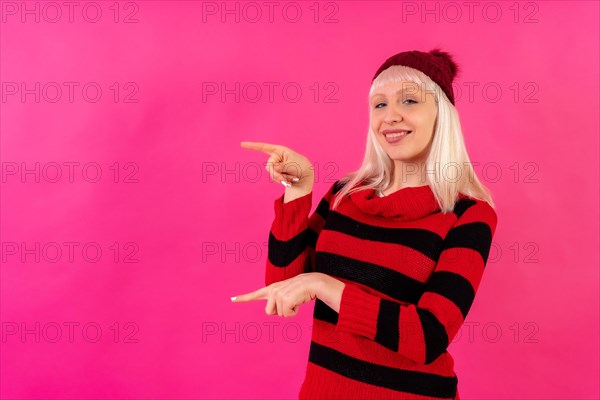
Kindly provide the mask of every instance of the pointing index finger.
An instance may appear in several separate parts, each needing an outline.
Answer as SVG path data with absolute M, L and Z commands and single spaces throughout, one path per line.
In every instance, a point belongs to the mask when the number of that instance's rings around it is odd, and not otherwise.
M 242 148 L 243 148 L 260 151 L 265 153 L 267 154 L 271 154 L 276 151 L 278 146 L 277 146 L 273 144 L 257 142 L 249 142 L 245 141 L 240 143 Z
M 244 302 L 258 300 L 264 300 L 268 299 L 267 294 L 266 287 L 264 287 L 260 289 L 253 292 L 232 297 L 232 301 L 236 302 Z

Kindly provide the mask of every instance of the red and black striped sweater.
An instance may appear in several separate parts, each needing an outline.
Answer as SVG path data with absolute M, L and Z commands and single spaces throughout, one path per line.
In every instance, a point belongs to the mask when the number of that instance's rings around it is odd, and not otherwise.
M 266 285 L 287 279 L 304 272 L 321 272 L 344 282 L 339 314 L 319 299 L 315 300 L 310 350 L 306 374 L 299 395 L 299 399 L 459 399 L 457 377 L 454 371 L 454 361 L 447 348 L 459 330 L 472 304 L 483 274 L 497 222 L 496 211 L 486 202 L 461 195 L 452 212 L 442 213 L 429 186 L 403 188 L 384 197 L 377 196 L 374 190 L 363 190 L 347 196 L 335 211 L 331 210 L 333 200 L 341 187 L 338 180 L 329 189 L 311 217 L 312 193 L 285 203 L 283 194 L 274 202 L 275 216 L 269 235 Z

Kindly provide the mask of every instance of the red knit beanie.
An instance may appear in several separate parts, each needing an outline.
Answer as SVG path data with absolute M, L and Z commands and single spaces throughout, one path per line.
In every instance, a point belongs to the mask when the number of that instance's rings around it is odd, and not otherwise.
M 454 96 L 452 83 L 459 70 L 458 66 L 450 54 L 436 47 L 427 53 L 419 51 L 408 51 L 399 53 L 389 58 L 382 64 L 374 75 L 373 80 L 383 71 L 393 65 L 401 65 L 410 67 L 421 71 L 437 84 L 438 84 L 450 101 L 454 106 Z

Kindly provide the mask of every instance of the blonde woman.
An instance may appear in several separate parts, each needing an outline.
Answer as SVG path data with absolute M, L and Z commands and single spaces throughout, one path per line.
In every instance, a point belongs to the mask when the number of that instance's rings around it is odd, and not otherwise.
M 458 67 L 450 54 L 437 48 L 428 52 L 406 51 L 388 58 L 375 73 L 369 94 L 370 123 L 362 166 L 331 185 L 310 217 L 314 176 L 312 164 L 307 158 L 284 146 L 264 143 L 242 142 L 242 147 L 269 154 L 267 167 L 273 179 L 285 185 L 285 193 L 274 201 L 275 218 L 271 226 L 264 288 L 231 298 L 236 302 L 267 300 L 265 313 L 282 317 L 296 316 L 301 305 L 314 300 L 313 329 L 306 374 L 298 397 L 302 399 L 459 399 L 458 378 L 454 371 L 454 361 L 447 349 L 466 318 L 482 278 L 497 223 L 497 217 L 489 191 L 481 184 L 472 168 L 463 139 L 452 86 Z

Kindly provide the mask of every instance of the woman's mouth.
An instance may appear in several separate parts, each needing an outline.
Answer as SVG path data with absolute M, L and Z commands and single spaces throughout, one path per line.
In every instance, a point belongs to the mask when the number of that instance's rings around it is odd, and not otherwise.
M 412 131 L 404 131 L 402 132 L 396 132 L 384 134 L 385 140 L 389 143 L 396 143 L 400 141 L 406 137 L 408 135 L 412 133 Z

